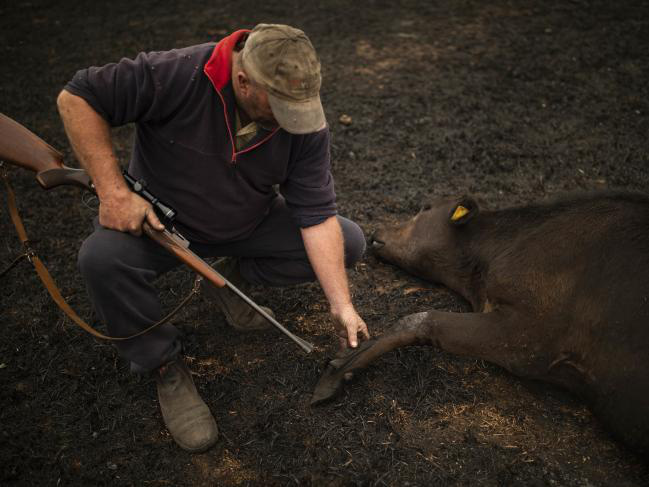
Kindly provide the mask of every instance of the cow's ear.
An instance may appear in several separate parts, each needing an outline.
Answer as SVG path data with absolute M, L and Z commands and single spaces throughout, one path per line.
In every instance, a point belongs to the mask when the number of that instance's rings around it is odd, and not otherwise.
M 452 206 L 449 216 L 449 222 L 452 224 L 457 226 L 465 224 L 479 214 L 479 207 L 477 202 L 472 197 L 462 197 L 456 204 Z

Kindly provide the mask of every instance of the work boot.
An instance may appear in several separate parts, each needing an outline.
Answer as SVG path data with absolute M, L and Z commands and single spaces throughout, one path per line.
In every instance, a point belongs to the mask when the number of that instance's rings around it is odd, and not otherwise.
M 181 356 L 159 368 L 155 373 L 159 402 L 164 421 L 172 437 L 181 448 L 190 452 L 201 452 L 206 450 L 216 442 L 218 435 L 218 429 L 215 420 L 208 407 L 198 394 L 189 370 Z
M 219 288 L 206 281 L 203 281 L 203 288 L 212 299 L 216 302 L 220 309 L 224 314 L 229 325 L 240 331 L 252 331 L 268 329 L 273 326 L 270 322 L 255 310 L 239 296 L 227 287 Z M 232 258 L 225 258 L 217 262 L 214 267 L 220 274 L 241 291 L 245 293 L 245 288 L 249 287 L 241 275 L 239 269 L 239 260 Z M 274 318 L 274 313 L 268 307 L 261 307 L 264 311 Z

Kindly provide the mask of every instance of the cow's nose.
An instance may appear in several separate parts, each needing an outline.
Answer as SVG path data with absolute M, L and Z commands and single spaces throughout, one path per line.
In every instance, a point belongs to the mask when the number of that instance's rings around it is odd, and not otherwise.
M 385 244 L 384 242 L 377 237 L 377 234 L 373 234 L 370 238 L 370 244 L 373 249 L 378 249 L 382 248 Z

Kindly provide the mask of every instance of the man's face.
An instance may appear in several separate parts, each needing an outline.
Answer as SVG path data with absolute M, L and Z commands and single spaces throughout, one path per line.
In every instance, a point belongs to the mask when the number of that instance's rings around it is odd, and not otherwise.
M 273 130 L 278 126 L 269 103 L 267 91 L 260 85 L 256 83 L 244 75 L 244 77 L 239 77 L 240 89 L 237 97 L 237 101 L 241 109 L 243 109 L 251 120 L 255 122 L 263 128 L 267 130 Z
M 257 122 L 261 127 L 267 130 L 272 130 L 276 128 L 278 124 L 274 116 L 268 100 L 268 95 L 266 90 L 258 84 L 252 83 L 252 96 L 255 114 L 254 115 L 249 113 L 253 121 Z

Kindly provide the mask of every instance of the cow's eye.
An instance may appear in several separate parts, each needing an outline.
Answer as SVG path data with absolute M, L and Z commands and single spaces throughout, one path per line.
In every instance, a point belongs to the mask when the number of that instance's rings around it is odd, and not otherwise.
M 421 210 L 422 212 L 425 211 L 430 210 L 432 207 L 433 206 L 429 203 L 428 203 L 424 205 Z

